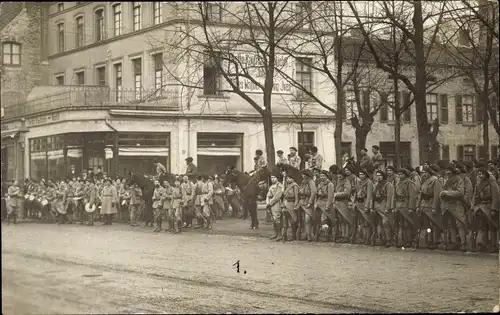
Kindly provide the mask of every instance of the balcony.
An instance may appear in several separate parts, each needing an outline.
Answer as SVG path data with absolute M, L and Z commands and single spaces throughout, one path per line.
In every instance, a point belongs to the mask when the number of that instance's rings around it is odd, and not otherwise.
M 5 106 L 3 119 L 12 119 L 34 115 L 57 110 L 74 110 L 119 109 L 178 111 L 180 102 L 180 96 L 176 86 L 168 86 L 160 90 L 143 90 L 139 91 L 129 90 L 113 90 L 108 87 L 102 86 L 48 86 L 34 88 L 40 90 L 45 90 L 44 96 L 34 98 L 24 103 Z

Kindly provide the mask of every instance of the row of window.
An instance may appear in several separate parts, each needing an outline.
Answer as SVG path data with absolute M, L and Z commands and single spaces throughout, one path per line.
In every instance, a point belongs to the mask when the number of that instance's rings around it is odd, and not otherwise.
M 154 91 L 156 97 L 163 97 L 164 78 L 163 57 L 163 53 L 157 53 L 152 56 L 153 58 L 154 69 L 153 69 L 155 92 Z M 134 90 L 134 98 L 138 100 L 142 99 L 144 90 L 143 87 L 143 79 L 142 58 L 138 57 L 131 60 L 132 62 Z M 113 72 L 114 88 L 116 91 L 115 97 L 117 102 L 121 102 L 122 98 L 123 82 L 123 66 L 121 62 L 113 64 Z M 106 74 L 106 65 L 102 65 L 95 67 L 95 78 L 97 85 L 104 86 L 108 85 Z M 74 76 L 75 80 L 74 84 L 79 85 L 83 85 L 87 84 L 85 81 L 85 69 L 75 71 Z M 56 75 L 56 81 L 57 85 L 65 85 L 65 78 L 63 74 Z
M 93 27 L 94 31 L 94 39 L 96 43 L 105 39 L 105 19 L 104 8 L 100 8 L 94 11 Z M 111 6 L 112 14 L 113 36 L 118 36 L 122 35 L 123 29 L 123 16 L 122 3 L 117 3 Z M 85 43 L 85 22 L 84 15 L 75 16 L 75 31 L 76 47 L 82 47 Z M 133 31 L 139 31 L 142 27 L 142 2 L 132 2 Z M 57 24 L 57 42 L 58 52 L 64 52 L 66 48 L 65 45 L 65 22 L 61 22 Z M 163 2 L 152 2 L 153 26 L 162 23 L 162 12 Z M 58 5 L 63 5 L 62 3 Z

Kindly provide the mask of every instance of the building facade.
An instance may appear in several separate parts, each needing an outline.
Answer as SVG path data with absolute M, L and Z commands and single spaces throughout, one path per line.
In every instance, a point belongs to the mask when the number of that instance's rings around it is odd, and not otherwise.
M 161 42 L 177 24 L 180 17 L 176 7 L 162 2 L 53 2 L 47 8 L 47 20 L 38 29 L 46 31 L 47 40 L 39 44 L 40 50 L 45 51 L 48 64 L 48 75 L 42 76 L 45 72 L 36 68 L 30 78 L 45 77 L 25 89 L 30 92 L 21 100 L 11 100 L 4 106 L 4 90 L 2 86 L 2 104 L 5 114 L 2 120 L 2 139 L 15 139 L 16 151 L 2 150 L 2 161 L 13 161 L 6 178 L 58 178 L 66 176 L 72 164 L 78 172 L 99 167 L 111 175 L 123 174 L 130 170 L 143 173 L 154 173 L 153 161 L 162 162 L 172 173 L 183 173 L 185 169 L 185 158 L 190 155 L 203 173 L 222 172 L 229 163 L 244 171 L 252 169 L 255 149 L 266 149 L 261 116 L 240 97 L 234 94 L 217 94 L 205 89 L 188 92 L 171 80 L 163 65 L 168 64 L 171 52 Z M 333 115 L 314 103 L 306 104 L 307 114 L 303 114 L 303 103 L 295 101 L 294 92 L 289 86 L 273 95 L 274 138 L 275 148 L 286 152 L 290 146 L 302 147 L 316 145 L 325 159 L 325 168 L 335 162 Z M 454 121 L 456 96 L 464 92 L 459 81 L 445 86 L 429 98 L 430 114 L 441 115 L 446 107 L 448 116 L 440 134 L 443 144 L 442 158 L 477 158 L 480 151 L 481 127 L 476 121 Z M 382 109 L 378 115 L 367 140 L 367 146 L 378 144 L 391 164 L 393 153 L 394 132 L 388 109 Z M 403 124 L 401 135 L 404 161 L 413 164 L 419 163 L 414 112 L 410 113 L 408 123 Z M 309 68 L 301 70 L 301 75 L 310 77 L 315 93 L 330 93 L 331 87 Z M 343 150 L 355 156 L 355 134 L 347 120 L 344 126 Z M 467 96 L 462 96 L 462 108 L 475 105 Z M 3 30 L 16 25 L 17 16 L 2 29 L 2 46 L 4 42 Z M 23 54 L 20 62 L 28 64 L 33 56 Z M 490 143 L 498 143 L 498 138 L 492 131 Z M 20 41 L 22 53 L 28 44 Z M 290 71 L 296 72 L 298 67 L 291 64 Z M 259 102 L 262 96 L 255 92 L 255 99 Z M 18 27 L 29 23 L 17 22 Z M 498 151 L 491 147 L 491 155 Z

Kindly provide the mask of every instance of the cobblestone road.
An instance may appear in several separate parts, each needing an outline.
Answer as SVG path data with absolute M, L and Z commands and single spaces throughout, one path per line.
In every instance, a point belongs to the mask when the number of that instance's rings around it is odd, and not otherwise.
M 489 255 L 446 254 L 438 252 L 414 251 L 319 243 L 277 243 L 258 237 L 265 229 L 246 231 L 257 236 L 220 235 L 215 231 L 208 235 L 200 232 L 188 232 L 181 235 L 154 234 L 142 228 L 133 228 L 122 225 L 88 227 L 71 225 L 25 224 L 7 226 L 2 223 L 2 289 L 4 314 L 37 313 L 212 313 L 233 313 L 376 312 L 421 312 L 491 311 L 498 302 L 499 288 L 499 269 L 497 257 Z M 247 226 L 240 220 L 227 220 L 216 222 L 224 234 L 232 229 L 223 226 Z M 240 260 L 240 273 L 231 265 Z

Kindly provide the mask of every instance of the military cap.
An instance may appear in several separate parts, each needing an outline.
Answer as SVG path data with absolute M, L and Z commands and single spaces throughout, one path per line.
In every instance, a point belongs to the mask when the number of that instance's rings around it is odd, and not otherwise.
M 425 172 L 431 175 L 435 175 L 435 171 L 430 167 L 424 167 L 423 170 L 423 172 Z
M 377 175 L 382 176 L 385 181 L 386 178 L 386 174 L 385 172 L 381 170 L 378 170 L 374 173 Z
M 306 176 L 310 178 L 314 177 L 313 176 L 313 173 L 309 170 L 305 169 L 307 170 L 302 170 L 301 173 Z
M 368 177 L 369 176 L 368 171 L 364 168 L 362 169 L 360 169 L 359 172 L 360 173 L 366 174 L 364 175 Z
M 321 170 L 321 174 L 325 175 L 328 179 L 331 179 L 331 176 L 329 172 L 325 170 Z
M 290 150 L 297 151 L 298 151 L 296 147 L 290 147 Z
M 439 173 L 441 170 L 441 168 L 437 165 L 434 164 L 430 165 L 430 167 L 435 173 Z
M 263 155 L 263 151 L 259 149 L 258 148 L 255 152 L 256 155 Z
M 483 167 L 479 169 L 478 172 L 479 173 L 485 174 L 483 175 L 487 178 L 490 178 L 490 174 L 486 168 Z
M 285 153 L 281 150 L 278 150 L 277 153 L 278 154 L 282 154 Z
M 386 171 L 390 169 L 391 170 L 395 171 L 395 170 L 394 166 L 390 165 L 386 167 Z
M 187 162 L 193 162 L 193 158 L 192 157 L 188 157 L 184 160 Z
M 401 173 L 407 175 L 405 176 L 409 176 L 411 173 L 408 168 L 402 168 L 398 169 L 397 173 L 399 174 Z

